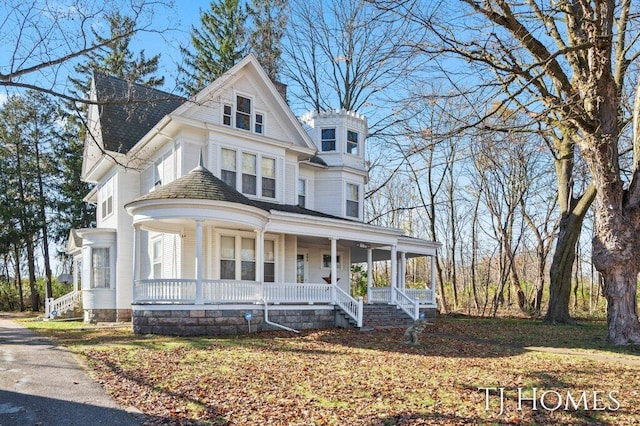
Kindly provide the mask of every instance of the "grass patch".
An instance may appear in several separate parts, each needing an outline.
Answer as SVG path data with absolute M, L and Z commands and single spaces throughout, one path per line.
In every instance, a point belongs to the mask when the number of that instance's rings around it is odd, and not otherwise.
M 636 386 L 640 372 L 640 358 L 636 347 L 615 348 L 603 341 L 607 324 L 595 321 L 573 326 L 554 326 L 532 320 L 506 319 L 443 318 L 423 333 L 419 347 L 401 344 L 403 330 L 384 330 L 367 333 L 345 330 L 303 332 L 299 335 L 277 332 L 225 338 L 182 338 L 133 335 L 129 329 L 103 329 L 72 324 L 24 322 L 27 326 L 52 337 L 86 358 L 100 381 L 121 404 L 134 406 L 153 417 L 148 424 L 296 424 L 375 425 L 478 424 L 640 424 L 639 392 Z M 518 409 L 518 388 L 546 390 L 577 396 L 582 392 L 615 391 L 620 404 L 619 410 L 533 410 L 530 404 Z M 499 414 L 496 393 L 492 393 L 490 410 L 485 410 L 485 396 L 480 387 L 505 387 L 504 413 Z

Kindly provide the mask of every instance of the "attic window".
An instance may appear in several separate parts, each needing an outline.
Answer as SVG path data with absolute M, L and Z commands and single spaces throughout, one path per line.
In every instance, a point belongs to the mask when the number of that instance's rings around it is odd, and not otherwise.
M 227 104 L 226 103 L 223 107 L 223 124 L 229 126 L 231 126 L 232 114 L 232 106 Z
M 255 124 L 254 129 L 255 127 L 255 133 L 262 134 L 263 134 L 264 118 L 263 114 L 259 113 L 255 113 Z
M 237 97 L 236 110 L 236 127 L 242 129 L 247 130 L 251 130 L 251 99 L 238 95 Z

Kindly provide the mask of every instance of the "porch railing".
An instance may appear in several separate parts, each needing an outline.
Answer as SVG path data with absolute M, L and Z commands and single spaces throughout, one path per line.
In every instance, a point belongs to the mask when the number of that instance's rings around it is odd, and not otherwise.
M 363 302 L 361 297 L 357 301 L 339 287 L 337 285 L 335 288 L 335 303 L 349 316 L 356 321 L 358 327 L 362 327 L 363 321 Z
M 431 289 L 404 289 L 404 293 L 411 298 L 416 299 L 421 304 L 427 304 L 432 302 L 432 297 L 433 297 Z
M 45 318 L 53 318 L 57 315 L 60 315 L 67 312 L 72 309 L 80 302 L 82 293 L 79 291 L 74 291 L 64 295 L 57 299 L 51 298 L 45 300 Z M 52 315 L 53 312 L 56 315 Z
M 371 287 L 369 293 L 369 302 L 374 303 L 374 302 L 381 303 L 387 303 L 391 302 L 391 287 Z
M 254 303 L 260 301 L 263 296 L 262 287 L 260 283 L 252 281 L 218 280 L 202 280 L 202 297 L 204 303 Z
M 393 288 L 396 304 L 400 308 L 406 313 L 414 320 L 417 320 L 419 317 L 419 301 L 410 297 L 401 290 L 397 288 Z
M 332 303 L 331 286 L 326 284 L 311 284 L 289 283 L 280 284 L 272 283 L 264 283 L 264 297 L 267 302 L 272 303 Z
M 362 326 L 363 307 L 361 299 L 356 300 L 337 286 L 322 284 L 274 283 L 262 283 L 251 281 L 219 280 L 202 280 L 202 303 L 262 303 L 263 300 L 271 304 L 302 303 L 335 304 L 358 323 L 358 327 Z M 136 281 L 134 285 L 134 303 L 178 303 L 191 304 L 196 303 L 196 280 L 190 279 L 149 279 Z
M 134 301 L 143 303 L 147 302 L 162 303 L 194 303 L 196 296 L 196 281 L 188 279 L 149 279 L 136 281 L 134 287 Z

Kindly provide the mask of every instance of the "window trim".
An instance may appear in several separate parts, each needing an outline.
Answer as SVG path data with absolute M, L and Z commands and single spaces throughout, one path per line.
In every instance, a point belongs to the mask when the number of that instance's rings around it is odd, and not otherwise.
M 222 118 L 221 122 L 223 126 L 233 127 L 233 111 L 234 109 L 232 104 L 228 103 L 223 103 L 222 108 Z M 225 118 L 228 118 L 229 124 L 225 123 Z M 225 110 L 228 106 L 229 110 L 228 115 Z
M 277 200 L 282 196 L 282 192 L 279 188 L 279 183 L 281 179 L 278 172 L 279 168 L 280 158 L 276 156 L 261 153 L 255 151 L 245 150 L 235 147 L 220 145 L 218 152 L 219 158 L 218 165 L 219 171 L 217 176 L 224 181 L 223 176 L 223 171 L 232 171 L 223 168 L 223 154 L 224 150 L 230 151 L 235 153 L 235 171 L 236 177 L 234 189 L 250 198 L 254 198 L 272 201 Z M 242 169 L 243 156 L 246 155 L 255 156 L 256 166 L 255 174 L 244 173 Z M 253 193 L 245 192 L 243 186 L 243 175 L 254 176 L 256 181 L 255 186 L 257 192 Z M 262 159 L 269 159 L 274 161 L 274 178 L 264 176 L 262 164 Z M 263 179 L 273 179 L 274 183 L 274 197 L 263 195 Z
M 258 154 L 242 151 L 241 154 L 241 193 L 247 195 L 258 196 L 259 192 L 258 183 L 259 178 L 261 174 L 261 169 L 259 172 L 258 165 L 258 161 L 259 157 Z M 244 160 L 245 156 L 252 156 L 254 161 L 254 174 L 249 173 L 244 171 Z M 254 178 L 254 184 L 255 192 L 253 193 L 245 191 L 245 175 Z
M 162 278 L 163 258 L 163 249 L 164 247 L 162 235 L 152 237 L 151 242 L 151 269 L 150 274 L 152 279 L 157 279 Z M 157 258 L 155 250 L 156 244 L 159 244 L 159 249 L 158 256 Z M 159 265 L 160 269 L 159 276 L 156 276 L 156 265 Z
M 272 200 L 277 198 L 277 161 L 275 157 L 272 157 L 263 155 L 259 155 L 260 163 L 260 167 L 257 171 L 260 177 L 260 193 L 263 198 L 273 199 Z M 264 159 L 273 161 L 273 177 L 265 176 L 264 171 L 263 163 Z M 265 189 L 264 185 L 265 179 L 273 181 L 273 197 L 265 195 Z
M 242 255 L 241 251 L 242 245 L 242 239 L 252 239 L 254 242 L 254 254 L 255 272 L 254 279 L 249 281 L 256 281 L 257 276 L 258 254 L 258 239 L 255 233 L 251 232 L 241 231 L 234 232 L 226 229 L 221 229 L 216 232 L 215 238 L 216 244 L 214 263 L 217 265 L 214 270 L 215 277 L 222 280 L 221 275 L 221 261 L 231 259 L 223 259 L 221 250 L 222 248 L 221 242 L 223 237 L 234 238 L 234 251 L 235 279 L 225 279 L 223 280 L 244 281 L 248 280 L 241 280 L 242 274 L 241 268 L 242 266 Z M 264 241 L 273 241 L 274 247 L 274 261 L 265 262 L 264 251 L 262 260 L 263 266 L 263 282 L 264 280 L 264 263 L 274 263 L 274 282 L 277 283 L 280 275 L 279 267 L 279 240 L 277 235 L 268 234 L 264 236 Z
M 233 188 L 237 190 L 238 186 L 238 151 L 234 149 L 223 147 L 221 147 L 220 152 L 220 176 L 219 174 L 221 180 L 226 183 Z M 230 170 L 223 168 L 224 164 L 224 151 L 227 151 L 233 153 L 234 161 L 234 170 Z M 232 172 L 234 175 L 234 185 L 229 185 L 226 181 L 223 176 L 223 171 Z
M 346 182 L 345 187 L 345 217 L 360 219 L 360 185 L 350 182 Z M 349 209 L 348 207 L 350 202 L 356 204 L 357 212 L 355 216 L 349 214 Z M 350 198 L 350 186 L 356 187 L 356 194 L 357 198 L 358 199 L 354 200 Z
M 325 127 L 320 129 L 320 148 L 321 152 L 338 152 L 338 132 L 336 127 Z M 323 132 L 326 130 L 333 130 L 334 133 L 333 138 L 324 139 Z M 334 147 L 330 150 L 325 150 L 324 148 L 324 144 L 326 140 L 328 142 L 333 141 Z
M 90 272 L 89 289 L 112 289 L 112 260 L 111 247 L 107 246 L 92 246 L 90 254 L 91 258 Z M 107 266 L 103 266 L 100 268 L 106 269 L 107 273 L 104 278 L 107 278 L 107 286 L 96 286 L 96 268 L 94 258 L 94 252 L 97 250 L 104 250 L 107 254 Z
M 321 270 L 330 270 L 331 268 L 331 252 L 329 251 L 321 251 L 320 266 Z M 342 270 L 342 251 L 337 251 L 336 254 L 336 258 L 337 262 L 336 267 L 337 270 Z M 329 266 L 324 266 L 324 259 L 325 255 L 329 257 Z
M 360 156 L 360 139 L 359 132 L 353 130 L 347 129 L 346 134 L 345 153 L 351 155 L 356 156 Z M 356 139 L 355 143 L 351 141 L 350 142 L 349 135 L 350 133 L 355 134 L 356 138 Z M 355 147 L 356 152 L 351 152 L 349 151 L 350 147 Z
M 254 111 L 253 118 L 253 129 L 254 133 L 261 135 L 264 135 L 265 123 L 265 118 L 266 114 L 260 111 Z M 261 122 L 259 124 L 258 121 L 258 116 L 262 117 L 261 118 Z M 261 125 L 261 130 L 259 131 L 257 130 L 259 125 L 260 127 Z
M 299 207 L 306 208 L 307 202 L 306 204 L 307 194 L 308 180 L 304 178 L 298 178 L 297 193 L 297 204 Z M 303 197 L 303 202 L 301 205 L 300 201 L 300 197 Z M 304 190 L 301 194 L 301 187 Z M 302 183 L 303 185 L 300 184 Z
M 113 199 L 114 197 L 114 186 L 113 182 L 114 176 L 111 176 L 102 186 L 100 189 L 100 204 L 101 220 L 108 218 L 113 215 L 114 211 L 113 205 L 114 205 Z

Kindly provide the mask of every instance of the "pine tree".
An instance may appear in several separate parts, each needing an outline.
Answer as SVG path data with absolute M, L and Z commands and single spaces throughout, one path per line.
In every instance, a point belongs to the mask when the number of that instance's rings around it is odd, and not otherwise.
M 94 226 L 95 214 L 95 206 L 84 203 L 83 198 L 92 187 L 81 181 L 82 158 L 86 130 L 83 124 L 86 108 L 84 104 L 78 108 L 74 105 L 69 105 L 68 115 L 59 139 L 53 148 L 58 159 L 58 174 L 61 178 L 58 182 L 58 219 L 54 237 L 57 241 L 63 241 L 68 237 L 70 229 Z M 86 96 L 89 90 L 92 72 L 100 72 L 121 78 L 130 82 L 157 88 L 164 83 L 164 77 L 157 77 L 160 56 L 159 54 L 147 59 L 143 49 L 136 57 L 129 48 L 132 36 L 124 36 L 89 55 L 87 62 L 77 65 L 75 69 L 78 76 L 70 79 L 81 97 Z M 135 25 L 133 19 L 116 12 L 107 18 L 110 26 L 110 39 L 125 34 L 129 34 Z M 96 38 L 101 42 L 108 40 L 95 34 Z
M 179 66 L 179 72 L 183 74 L 179 82 L 185 92 L 192 95 L 198 92 L 236 64 L 246 53 L 246 41 L 245 24 L 247 16 L 243 11 L 238 0 L 222 0 L 218 2 L 212 1 L 210 5 L 210 10 L 201 12 L 201 29 L 192 28 L 191 41 L 194 52 L 183 46 L 181 50 L 184 57 L 184 66 Z
M 248 13 L 252 20 L 252 31 L 249 37 L 249 41 L 250 51 L 257 57 L 258 61 L 272 80 L 277 82 L 280 69 L 280 65 L 282 50 L 282 38 L 284 34 L 288 18 L 288 0 L 252 0 L 252 4 L 247 7 Z
M 122 36 L 131 33 L 136 23 L 131 17 L 122 16 L 118 11 L 106 18 L 111 28 L 109 37 L 103 37 L 96 33 L 94 34 L 99 43 L 103 43 L 110 39 L 117 39 L 117 41 L 95 51 L 89 53 L 87 62 L 79 64 L 75 67 L 75 71 L 79 74 L 78 78 L 69 78 L 79 92 L 78 97 L 83 97 L 88 93 L 91 75 L 95 71 L 121 78 L 129 82 L 140 84 L 151 87 L 161 87 L 164 83 L 164 77 L 155 76 L 158 70 L 160 54 L 147 59 L 142 49 L 136 58 L 129 48 L 132 35 Z

